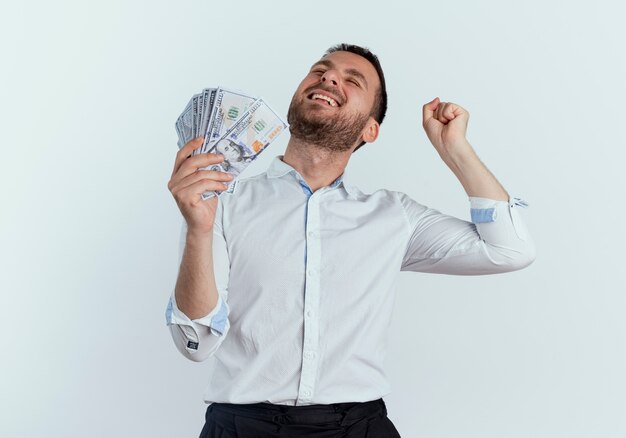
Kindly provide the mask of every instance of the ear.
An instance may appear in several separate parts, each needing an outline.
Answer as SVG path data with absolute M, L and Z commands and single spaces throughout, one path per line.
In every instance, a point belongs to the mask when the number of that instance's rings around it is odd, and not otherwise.
M 366 143 L 370 143 L 374 142 L 377 138 L 379 133 L 379 123 L 372 117 L 370 117 L 368 122 L 362 133 L 362 138 Z

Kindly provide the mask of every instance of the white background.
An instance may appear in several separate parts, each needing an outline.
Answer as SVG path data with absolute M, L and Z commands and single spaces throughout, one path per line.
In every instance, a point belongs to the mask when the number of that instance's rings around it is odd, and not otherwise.
M 617 2 L 516 1 L 372 2 L 113 1 L 12 2 L 1 10 L 0 240 L 1 342 L 0 435 L 4 437 L 198 437 L 206 408 L 202 399 L 209 364 L 190 362 L 176 351 L 163 315 L 176 278 L 180 214 L 166 186 L 177 150 L 174 122 L 191 95 L 208 86 L 225 85 L 263 96 L 284 116 L 297 84 L 326 48 L 341 41 L 370 47 L 381 59 L 388 82 L 389 110 L 378 141 L 356 152 L 348 167 L 353 182 L 367 193 L 382 187 L 403 191 L 424 204 L 469 221 L 469 202 L 462 187 L 431 146 L 421 126 L 422 105 L 437 96 L 469 110 L 468 140 L 510 194 L 524 198 L 530 205 L 523 213 L 537 246 L 537 260 L 525 270 L 506 274 L 472 277 L 400 273 L 387 367 L 393 392 L 385 397 L 390 417 L 404 437 L 626 437 L 626 303 L 623 258 L 625 110 L 624 8 Z M 264 171 L 274 156 L 283 153 L 289 136 L 285 134 L 245 171 L 246 177 Z

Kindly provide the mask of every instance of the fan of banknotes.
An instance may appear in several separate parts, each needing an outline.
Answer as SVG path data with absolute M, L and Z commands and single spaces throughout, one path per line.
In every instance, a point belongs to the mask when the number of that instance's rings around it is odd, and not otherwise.
M 218 164 L 209 166 L 201 169 L 217 170 L 231 173 L 234 177 L 225 192 L 233 191 L 238 176 L 273 140 L 289 126 L 262 98 L 253 97 L 245 93 L 219 87 L 217 88 L 207 88 L 192 97 L 177 120 L 175 126 L 178 136 L 178 147 L 181 148 L 191 140 L 197 137 L 203 137 L 204 141 L 201 148 L 195 150 L 193 154 L 210 152 L 224 154 L 224 161 Z M 221 195 L 222 191 L 210 191 L 202 194 L 203 199 Z

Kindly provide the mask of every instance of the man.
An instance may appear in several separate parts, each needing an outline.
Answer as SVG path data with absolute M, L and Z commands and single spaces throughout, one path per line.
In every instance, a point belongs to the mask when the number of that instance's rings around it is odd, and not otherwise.
M 524 268 L 534 261 L 534 247 L 517 210 L 525 203 L 509 195 L 479 159 L 465 137 L 469 114 L 461 106 L 435 99 L 423 106 L 423 127 L 440 156 L 458 178 L 470 198 L 472 223 L 421 205 L 403 193 L 383 189 L 365 195 L 346 179 L 345 169 L 353 151 L 376 140 L 388 105 L 383 72 L 375 55 L 361 47 L 342 44 L 329 49 L 312 67 L 295 92 L 288 113 L 291 135 L 285 154 L 277 156 L 265 173 L 236 181 L 235 189 L 202 202 L 200 194 L 210 190 L 223 190 L 230 179 L 227 173 L 196 169 L 223 161 L 219 154 L 190 155 L 203 141 L 193 139 L 178 152 L 169 186 L 185 220 L 181 240 L 183 251 L 178 279 L 165 315 L 178 351 L 193 361 L 215 360 L 205 399 L 208 407 L 201 437 L 399 437 L 381 398 L 391 392 L 383 367 L 394 296 L 393 286 L 398 270 L 465 275 L 502 273 Z

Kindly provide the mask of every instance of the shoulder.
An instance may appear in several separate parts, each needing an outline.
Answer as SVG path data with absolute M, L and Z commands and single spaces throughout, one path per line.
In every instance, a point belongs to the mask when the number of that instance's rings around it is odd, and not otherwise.
M 428 207 L 418 202 L 414 199 L 404 192 L 382 188 L 376 190 L 370 193 L 365 193 L 355 186 L 351 185 L 346 188 L 350 194 L 351 198 L 361 203 L 369 204 L 376 208 L 382 208 L 388 210 L 390 213 L 404 215 L 410 222 L 428 210 Z
M 401 191 L 381 189 L 377 191 L 393 200 L 393 202 L 401 208 L 409 221 L 412 222 L 414 221 L 425 213 L 432 209 L 416 200 L 406 193 Z
M 364 201 L 388 201 L 386 202 L 405 206 L 417 202 L 404 192 L 381 188 L 369 193 L 365 193 L 355 186 L 350 184 L 349 190 L 357 200 Z

